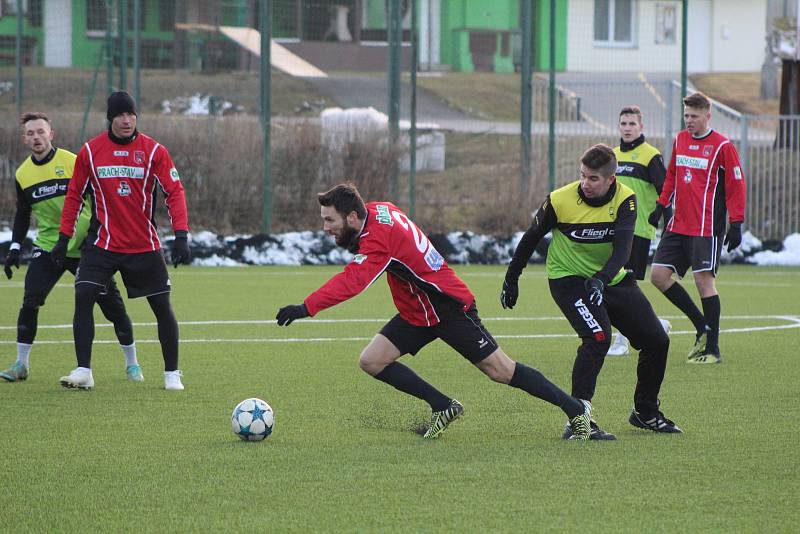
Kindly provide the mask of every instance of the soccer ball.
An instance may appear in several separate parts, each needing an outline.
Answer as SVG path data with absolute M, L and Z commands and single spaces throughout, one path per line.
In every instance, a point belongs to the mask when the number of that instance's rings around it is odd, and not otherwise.
M 257 398 L 250 398 L 240 402 L 234 409 L 231 417 L 232 431 L 243 440 L 254 441 L 260 441 L 269 436 L 272 432 L 274 421 L 274 414 L 272 408 L 264 400 Z

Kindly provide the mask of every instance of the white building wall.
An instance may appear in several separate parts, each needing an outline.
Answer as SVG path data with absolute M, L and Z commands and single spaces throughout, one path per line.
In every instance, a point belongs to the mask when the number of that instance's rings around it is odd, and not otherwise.
M 49 67 L 72 67 L 72 60 L 71 40 L 72 36 L 72 0 L 48 0 L 43 4 L 44 14 L 44 66 Z
M 633 47 L 610 47 L 594 43 L 594 0 L 568 0 L 567 71 L 605 72 L 609 71 L 636 72 L 679 72 L 681 63 L 681 2 L 676 0 L 636 0 Z M 689 36 L 689 43 L 701 39 L 711 47 L 711 70 L 716 72 L 733 71 L 756 71 L 760 69 L 764 54 L 766 15 L 766 0 L 712 0 L 711 19 L 706 27 L 712 28 L 711 36 Z M 677 14 L 675 43 L 671 44 L 656 44 L 656 12 L 658 4 L 675 6 Z M 688 17 L 692 18 L 692 2 L 689 2 Z
M 712 72 L 748 72 L 759 71 L 764 59 L 767 5 L 765 0 L 713 0 L 713 10 L 711 46 L 712 54 Z

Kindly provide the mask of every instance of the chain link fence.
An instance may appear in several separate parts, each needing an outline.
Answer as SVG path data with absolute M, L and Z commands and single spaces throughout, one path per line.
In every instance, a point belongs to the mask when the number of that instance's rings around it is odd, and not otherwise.
M 168 146 L 185 180 L 195 230 L 258 232 L 264 208 L 272 211 L 272 232 L 319 226 L 312 193 L 348 177 L 374 197 L 392 198 L 430 231 L 462 229 L 507 234 L 527 224 L 531 210 L 552 187 L 577 179 L 580 153 L 593 143 L 618 144 L 618 110 L 631 103 L 643 108 L 646 137 L 669 158 L 673 136 L 681 129 L 681 81 L 686 72 L 711 72 L 742 67 L 756 72 L 764 63 L 764 37 L 752 28 L 769 28 L 769 20 L 791 21 L 797 14 L 771 11 L 750 2 L 736 2 L 741 17 L 717 23 L 711 0 L 690 2 L 686 30 L 682 23 L 683 2 L 676 0 L 501 0 L 271 0 L 265 22 L 261 3 L 253 0 L 89 0 L 61 2 L 0 1 L 0 220 L 10 221 L 14 210 L 13 171 L 25 155 L 15 118 L 20 110 L 44 110 L 52 116 L 57 145 L 73 150 L 105 128 L 105 98 L 111 90 L 125 88 L 138 99 L 140 128 Z M 715 102 L 712 126 L 735 141 L 744 161 L 749 187 L 747 222 L 761 239 L 779 239 L 800 229 L 798 218 L 797 115 L 744 113 Z M 265 172 L 262 97 L 265 79 L 260 54 L 261 22 L 267 23 L 271 37 L 269 172 Z M 321 119 L 324 109 L 374 108 L 365 124 L 354 122 L 355 113 Z M 525 65 L 531 65 L 530 123 L 524 121 Z M 335 149 L 325 140 L 333 132 L 349 140 Z M 684 31 L 688 32 L 687 65 L 682 64 L 681 48 Z M 368 136 L 356 136 L 346 128 L 366 128 Z M 265 208 L 265 186 L 272 192 L 272 205 Z M 393 61 L 392 30 L 400 37 Z M 530 19 L 520 8 L 530 1 Z M 396 119 L 400 134 L 390 135 Z

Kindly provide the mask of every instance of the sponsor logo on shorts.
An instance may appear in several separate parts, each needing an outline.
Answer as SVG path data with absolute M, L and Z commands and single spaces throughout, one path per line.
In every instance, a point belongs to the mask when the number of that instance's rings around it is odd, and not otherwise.
M 488 341 L 484 338 L 482 338 L 478 341 L 479 347 L 480 348 L 482 348 L 488 345 Z
M 33 258 L 37 258 L 41 256 L 42 252 L 42 250 L 38 249 L 37 250 L 36 249 L 32 255 Z
M 593 333 L 596 341 L 605 341 L 605 335 L 602 328 L 597 321 L 582 299 L 579 298 L 574 304 L 581 317 Z

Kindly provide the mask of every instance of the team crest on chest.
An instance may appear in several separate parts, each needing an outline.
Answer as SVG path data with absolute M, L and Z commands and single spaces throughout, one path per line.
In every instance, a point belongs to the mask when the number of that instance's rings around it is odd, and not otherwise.
M 137 164 L 144 164 L 145 160 L 145 155 L 144 151 L 135 150 L 134 153 L 134 162 Z
M 65 176 L 65 170 L 63 166 L 55 166 L 55 173 L 57 177 L 62 178 Z
M 131 189 L 128 183 L 124 181 L 121 181 L 117 189 L 118 194 L 122 197 L 125 197 L 131 194 Z
M 712 152 L 713 148 L 713 146 L 711 145 L 704 145 L 703 150 L 703 152 L 702 152 L 704 156 L 710 156 Z

